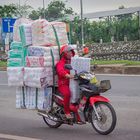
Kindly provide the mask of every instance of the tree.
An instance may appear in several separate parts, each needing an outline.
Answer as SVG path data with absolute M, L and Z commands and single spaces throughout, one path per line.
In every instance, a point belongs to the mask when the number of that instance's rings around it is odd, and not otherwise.
M 0 17 L 15 17 L 16 16 L 16 12 L 17 8 L 15 7 L 16 6 L 11 4 L 9 5 L 0 6 Z
M 30 19 L 35 20 L 41 18 L 39 17 L 44 18 L 44 9 L 42 8 L 38 8 L 38 10 L 34 10 L 30 13 L 29 18 L 32 18 Z M 47 15 L 47 10 L 45 8 L 45 15 Z
M 16 13 L 17 17 L 28 17 L 31 12 L 32 8 L 33 9 L 30 5 L 26 5 L 26 4 L 19 6 L 17 3 L 16 5 L 12 4 L 16 7 Z
M 62 1 L 57 0 L 50 2 L 50 3 L 46 9 L 45 10 L 42 8 L 38 8 L 38 10 L 33 10 L 29 16 L 31 19 L 38 19 L 40 17 L 44 18 L 44 14 L 45 16 L 45 18 L 50 21 L 55 20 L 62 18 L 63 18 L 67 15 L 72 14 L 74 14 L 74 12 L 72 8 L 71 7 L 67 8 L 66 7 L 65 3 Z M 45 15 L 44 13 L 45 11 Z

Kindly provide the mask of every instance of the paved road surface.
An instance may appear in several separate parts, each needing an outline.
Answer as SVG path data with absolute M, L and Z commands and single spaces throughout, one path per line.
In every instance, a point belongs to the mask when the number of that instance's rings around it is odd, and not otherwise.
M 40 139 L 47 140 L 62 140 L 60 139 L 67 140 L 102 140 L 100 139 L 107 140 L 140 140 L 140 76 L 118 76 L 99 75 L 98 78 L 101 79 L 110 79 L 112 83 L 112 89 L 108 93 L 102 94 L 107 97 L 109 97 L 116 111 L 118 120 L 115 130 L 109 135 L 103 136 L 95 132 L 92 128 L 90 124 L 88 124 L 81 126 L 76 125 L 72 126 L 63 125 L 58 129 L 51 129 L 45 125 L 41 117 L 36 114 L 36 111 L 15 109 L 15 87 L 9 87 L 5 84 L 7 84 L 6 72 L 0 72 L 0 140 L 7 140 L 11 139 L 22 140 L 34 140 L 30 138 L 34 138 L 36 140 Z

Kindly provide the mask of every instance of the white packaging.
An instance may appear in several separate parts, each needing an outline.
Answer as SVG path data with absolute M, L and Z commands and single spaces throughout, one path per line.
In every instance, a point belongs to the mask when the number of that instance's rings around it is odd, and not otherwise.
M 32 37 L 33 45 L 38 45 L 49 46 L 53 46 L 57 45 L 56 37 L 52 25 L 55 27 L 59 41 L 60 45 L 67 44 L 68 44 L 68 40 L 66 30 L 66 24 L 62 22 L 48 22 L 48 21 L 44 19 L 40 19 L 35 21 L 32 23 Z
M 73 69 L 77 70 L 77 73 L 84 71 L 90 71 L 90 60 L 92 59 L 88 58 L 81 57 L 75 56 L 77 57 L 72 57 L 71 61 L 71 65 Z
M 74 72 L 75 69 L 77 72 L 78 73 L 79 73 L 83 71 L 90 71 L 90 58 L 86 58 L 75 56 L 77 57 L 72 57 L 71 61 L 71 65 L 74 70 L 73 70 L 70 71 L 72 75 L 76 74 Z M 78 100 L 79 96 L 79 86 L 78 81 L 71 79 L 70 80 L 70 84 L 71 98 L 71 102 L 74 103 Z
M 16 90 L 16 108 L 22 108 L 23 106 L 23 96 L 22 87 L 17 87 Z
M 47 68 L 40 67 L 39 69 L 39 67 L 35 68 L 30 68 L 26 67 L 24 71 L 24 82 L 26 86 L 40 88 L 45 87 L 47 85 L 52 85 L 53 83 L 52 84 L 53 80 L 53 75 L 51 66 L 50 68 L 45 67 Z
M 19 27 L 20 33 L 20 37 L 22 42 L 24 46 L 29 45 L 33 44 L 32 43 L 32 35 L 31 24 L 21 24 Z
M 48 88 L 46 87 L 42 89 L 39 89 L 38 94 L 38 107 L 37 105 L 38 109 L 43 110 L 49 111 L 51 109 L 52 99 L 52 88 Z
M 68 40 L 66 28 L 66 24 L 63 22 L 51 22 L 51 23 L 55 28 L 58 38 L 60 45 L 68 44 Z M 57 41 L 56 44 L 57 46 Z
M 26 59 L 26 66 L 29 67 L 51 67 L 52 65 L 52 57 L 51 56 L 45 57 L 39 56 L 41 57 L 35 56 L 27 56 Z
M 20 18 L 16 20 L 14 24 L 13 35 L 13 40 L 16 41 L 21 41 L 20 37 L 19 26 L 24 23 L 27 24 L 31 23 L 32 21 L 28 19 L 24 18 Z
M 23 76 L 24 77 L 23 73 L 24 69 L 23 67 L 7 67 L 8 82 L 8 85 L 11 86 L 23 86 L 23 78 L 24 80 Z
M 28 50 L 28 56 L 43 56 L 44 57 L 51 56 L 51 51 L 50 53 L 51 48 L 50 47 L 36 46 L 29 46 L 27 52 Z
M 71 100 L 70 98 L 71 103 L 76 103 L 78 100 L 80 96 L 79 88 L 79 84 L 77 80 L 71 79 L 70 80 L 70 84 L 69 84 L 71 95 Z M 71 75 L 74 75 L 75 73 L 74 69 L 73 71 L 72 69 L 70 72 Z
M 36 95 L 37 90 L 36 92 L 37 89 L 36 88 L 28 87 L 26 85 L 26 90 L 25 94 L 26 92 L 25 97 L 25 104 L 27 109 L 36 109 L 37 107 L 36 99 L 37 93 Z
M 51 109 L 52 99 L 52 88 L 48 87 L 40 88 L 41 89 L 35 88 L 25 86 L 23 87 L 17 87 L 16 90 L 16 108 L 21 108 L 32 109 L 36 109 L 49 111 Z

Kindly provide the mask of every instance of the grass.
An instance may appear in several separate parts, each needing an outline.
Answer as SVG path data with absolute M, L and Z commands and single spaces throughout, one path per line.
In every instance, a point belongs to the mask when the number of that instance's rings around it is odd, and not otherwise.
M 7 67 L 7 62 L 4 61 L 0 61 L 0 67 Z
M 128 66 L 131 65 L 140 65 L 140 61 L 136 61 L 122 60 L 106 60 L 108 61 L 102 60 L 91 60 L 91 64 L 93 65 L 94 64 L 101 65 L 105 65 L 118 64 L 123 64 L 127 66 L 128 64 Z M 5 61 L 0 61 L 0 67 L 6 67 L 7 66 L 7 62 Z
M 118 64 L 131 65 L 140 65 L 140 61 L 136 61 L 124 60 L 105 60 L 107 61 L 103 60 L 91 60 L 91 64 L 103 65 L 107 65 L 108 64 L 109 65 L 114 64 Z

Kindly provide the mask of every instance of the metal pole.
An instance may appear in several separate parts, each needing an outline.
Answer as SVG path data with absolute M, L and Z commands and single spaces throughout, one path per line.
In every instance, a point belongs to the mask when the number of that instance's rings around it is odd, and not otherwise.
M 83 48 L 84 40 L 84 35 L 83 22 L 83 4 L 82 0 L 80 0 L 81 13 L 81 36 L 82 42 L 81 43 L 83 44 L 81 44 Z
M 43 0 L 43 17 L 45 20 L 45 1 Z
M 140 11 L 138 11 L 138 39 L 140 39 Z
M 20 0 L 19 1 L 19 10 L 20 8 Z
M 21 9 L 20 8 L 21 4 L 20 0 L 19 1 L 19 5 L 18 3 L 19 11 L 18 9 L 19 13 L 19 17 L 21 17 Z

